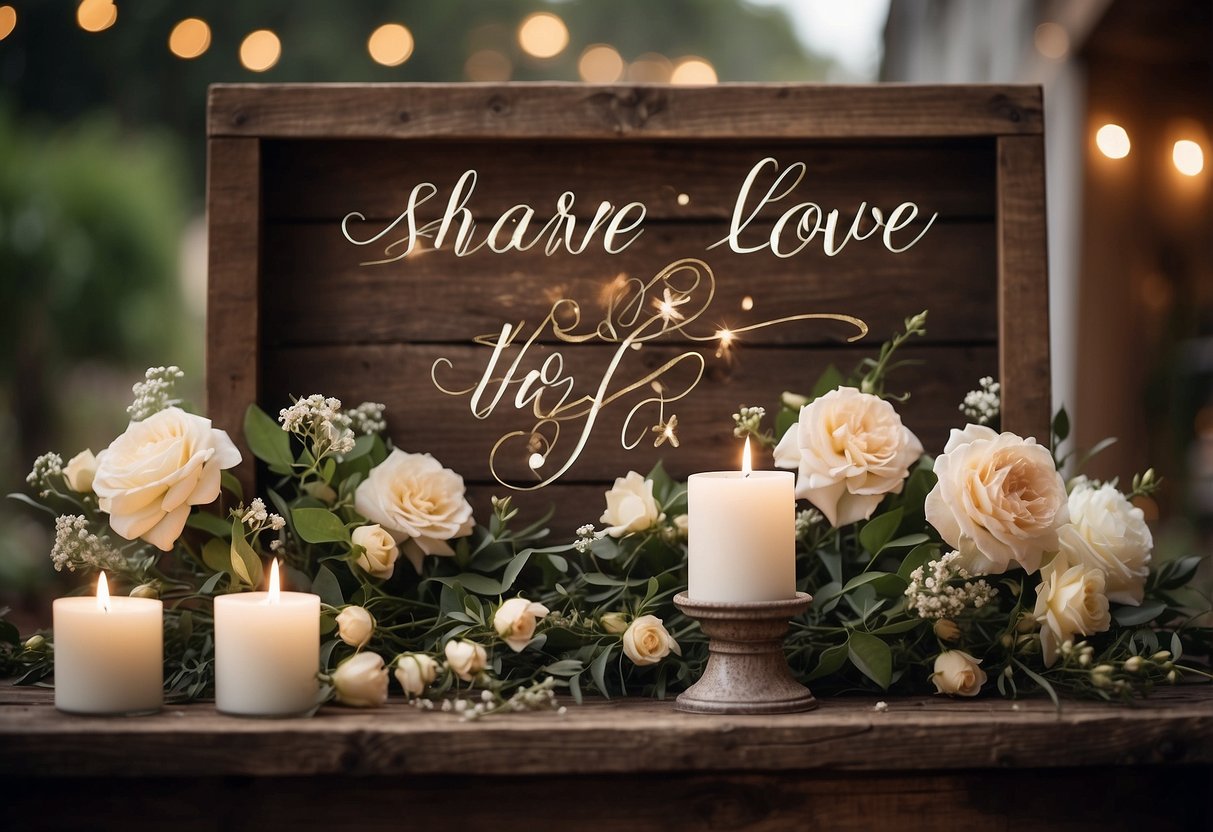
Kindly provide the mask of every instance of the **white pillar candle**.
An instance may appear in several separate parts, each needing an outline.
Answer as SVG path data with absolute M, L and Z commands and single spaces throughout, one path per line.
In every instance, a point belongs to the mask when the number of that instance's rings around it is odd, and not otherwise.
M 315 707 L 318 695 L 320 600 L 316 594 L 280 591 L 277 560 L 272 567 L 268 592 L 253 592 L 218 596 L 214 599 L 216 708 L 223 713 L 250 716 L 290 716 L 303 714 Z
M 105 574 L 100 573 L 96 597 L 75 597 L 54 599 L 53 607 L 55 706 L 63 711 L 86 714 L 131 714 L 158 710 L 163 704 L 163 605 L 161 600 L 129 597 L 110 597 Z
M 697 601 L 747 602 L 791 599 L 795 596 L 795 515 L 794 474 L 788 471 L 750 471 L 748 438 L 741 471 L 697 473 L 690 476 L 688 484 L 688 596 Z

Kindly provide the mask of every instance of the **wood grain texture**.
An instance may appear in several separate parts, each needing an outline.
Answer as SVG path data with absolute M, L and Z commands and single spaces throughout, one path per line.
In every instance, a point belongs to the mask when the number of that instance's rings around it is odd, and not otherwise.
M 1043 137 L 1002 137 L 998 142 L 999 215 L 997 221 L 999 273 L 999 341 L 1002 346 L 999 377 L 1003 389 L 1002 428 L 1049 443 L 1051 411 L 1048 269 L 1047 258 Z
M 174 777 L 344 775 L 440 776 L 445 775 L 619 775 L 652 772 L 909 772 L 1064 768 L 1070 766 L 1213 765 L 1213 698 L 1207 685 L 1158 692 L 1146 706 L 1131 708 L 1089 703 L 1067 703 L 1059 715 L 1046 699 L 1013 703 L 991 698 L 963 702 L 934 697 L 896 698 L 884 713 L 874 712 L 872 698 L 825 699 L 817 711 L 797 715 L 729 717 L 674 713 L 672 703 L 647 700 L 592 701 L 560 717 L 552 713 L 520 714 L 470 724 L 453 715 L 419 711 L 395 700 L 377 711 L 326 707 L 313 719 L 247 720 L 219 715 L 209 703 L 172 707 L 155 716 L 123 719 L 75 717 L 55 711 L 51 691 L 0 687 L 0 774 L 48 777 Z
M 441 215 L 458 180 L 470 169 L 478 174 L 467 206 L 477 218 L 491 220 L 518 203 L 531 205 L 539 218 L 551 217 L 562 191 L 574 193 L 573 214 L 591 217 L 604 199 L 617 207 L 635 201 L 644 203 L 649 221 L 710 219 L 722 224 L 732 215 L 741 188 L 752 167 L 769 156 L 779 163 L 762 169 L 748 202 L 754 204 L 779 172 L 800 161 L 806 167 L 803 179 L 788 196 L 765 207 L 758 216 L 769 217 L 807 200 L 851 216 L 863 201 L 888 213 L 902 201 L 914 202 L 926 213 L 940 212 L 942 222 L 967 217 L 992 218 L 995 208 L 994 139 L 872 141 L 859 138 L 846 142 L 765 142 L 738 138 L 732 142 L 506 141 L 449 142 L 409 141 L 404 153 L 400 141 L 269 140 L 263 144 L 267 220 L 338 220 L 353 210 L 375 220 L 394 218 L 405 209 L 410 192 L 420 183 L 433 183 L 438 193 L 419 207 L 418 214 L 427 220 Z
M 226 430 L 241 449 L 246 460 L 251 458 L 242 439 L 243 410 L 257 398 L 261 331 L 259 307 L 261 202 L 260 181 L 260 141 L 252 138 L 218 138 L 208 142 L 207 212 L 208 216 L 208 280 L 206 362 L 206 412 L 216 425 Z M 247 492 L 252 486 L 252 465 L 244 465 L 237 472 Z
M 1043 132 L 1041 88 L 1028 86 L 970 86 L 725 84 L 708 87 L 616 86 L 553 83 L 507 84 L 344 84 L 212 85 L 209 94 L 209 135 L 308 138 L 574 139 L 633 138 L 713 139 L 770 138 L 814 139 L 984 136 Z

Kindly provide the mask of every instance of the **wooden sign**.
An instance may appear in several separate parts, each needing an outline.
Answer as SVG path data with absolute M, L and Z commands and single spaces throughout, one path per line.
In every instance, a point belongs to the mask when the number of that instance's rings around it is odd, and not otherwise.
M 1041 97 L 1036 87 L 849 87 L 738 85 L 699 88 L 514 85 L 220 85 L 210 98 L 208 395 L 210 416 L 236 436 L 248 401 L 275 412 L 295 396 L 321 392 L 349 403 L 384 401 L 395 443 L 409 451 L 428 451 L 466 477 L 481 513 L 490 493 L 528 492 L 519 500 L 561 505 L 577 523 L 596 519 L 604 485 L 629 470 L 645 471 L 661 458 L 674 475 L 737 466 L 731 416 L 740 405 L 774 406 L 783 390 L 806 391 L 831 362 L 847 370 L 915 313 L 929 308 L 928 336 L 905 351 L 920 362 L 897 372 L 891 386 L 914 394 L 899 410 L 930 452 L 941 450 L 963 394 L 985 374 L 1002 381 L 1005 428 L 1045 439 L 1050 415 Z

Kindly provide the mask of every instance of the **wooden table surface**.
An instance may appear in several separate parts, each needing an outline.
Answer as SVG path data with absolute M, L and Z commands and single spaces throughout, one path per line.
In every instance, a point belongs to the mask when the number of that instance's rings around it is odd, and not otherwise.
M 397 700 L 376 711 L 326 707 L 312 719 L 254 720 L 220 716 L 209 703 L 170 707 L 149 717 L 89 718 L 58 713 L 49 689 L 0 687 L 0 828 L 60 830 L 115 828 L 174 832 L 327 828 L 366 831 L 426 828 L 534 832 L 540 822 L 569 830 L 884 830 L 1092 830 L 1213 830 L 1213 685 L 1163 690 L 1138 707 L 1070 702 L 1058 714 L 1046 698 L 1014 703 L 996 698 L 960 701 L 939 697 L 889 698 L 887 711 L 876 711 L 874 698 L 826 699 L 816 712 L 779 716 L 706 716 L 675 713 L 670 702 L 598 700 L 557 713 L 515 714 L 470 723 L 453 714 L 420 711 Z

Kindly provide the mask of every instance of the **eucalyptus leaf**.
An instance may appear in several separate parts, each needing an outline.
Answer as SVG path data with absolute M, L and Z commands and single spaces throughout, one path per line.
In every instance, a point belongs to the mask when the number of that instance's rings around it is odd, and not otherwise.
M 334 573 L 325 565 L 321 565 L 317 571 L 316 575 L 311 584 L 311 592 L 319 596 L 322 603 L 334 607 L 343 606 L 345 602 L 341 586 Z
M 526 549 L 516 555 L 510 562 L 503 573 L 501 581 L 501 592 L 506 592 L 512 587 L 519 574 L 526 565 L 531 555 L 533 550 Z
M 848 641 L 848 653 L 851 663 L 862 673 L 883 689 L 887 689 L 891 681 L 892 669 L 892 656 L 889 646 L 879 637 L 853 630 Z
M 859 533 L 859 540 L 865 551 L 870 555 L 875 556 L 892 540 L 902 520 L 903 511 L 900 507 L 874 517 L 863 526 Z
M 243 485 L 230 470 L 225 470 L 221 472 L 221 487 L 235 496 L 237 500 L 242 502 L 244 498 Z
M 1121 626 L 1135 626 L 1151 622 L 1167 609 L 1167 604 L 1158 600 L 1146 600 L 1139 606 L 1118 606 L 1112 611 L 1112 616 Z
M 219 573 L 228 573 L 232 572 L 230 545 L 226 540 L 218 538 L 212 538 L 205 543 L 202 549 L 202 559 L 205 565 L 213 571 Z
M 256 405 L 252 404 L 246 409 L 243 428 L 245 440 L 255 456 L 281 472 L 288 472 L 295 461 L 290 449 L 290 435 L 279 424 Z
M 460 587 L 468 592 L 491 597 L 500 595 L 503 590 L 500 582 L 489 577 L 478 573 L 465 573 L 454 576 L 437 577 L 430 579 L 448 586 Z
M 296 533 L 306 542 L 316 544 L 330 542 L 350 542 L 350 534 L 345 525 L 337 515 L 325 508 L 296 508 L 291 512 Z
M 606 667 L 613 651 L 613 647 L 607 647 L 600 652 L 595 658 L 591 664 L 591 674 L 596 686 L 598 693 L 606 698 L 610 698 L 605 679 L 605 675 Z
M 932 543 L 925 543 L 917 546 L 907 554 L 897 572 L 898 576 L 908 582 L 913 571 L 920 567 L 924 567 L 929 562 L 938 558 L 939 554 L 939 545 Z
M 838 671 L 846 661 L 848 654 L 848 643 L 844 643 L 830 647 L 821 652 L 816 666 L 806 679 L 810 681 L 832 674 Z
M 230 523 L 216 515 L 204 510 L 192 511 L 185 522 L 187 526 L 209 533 L 218 538 L 230 538 Z

